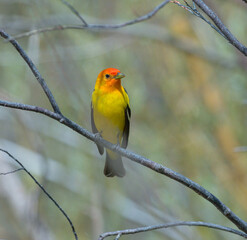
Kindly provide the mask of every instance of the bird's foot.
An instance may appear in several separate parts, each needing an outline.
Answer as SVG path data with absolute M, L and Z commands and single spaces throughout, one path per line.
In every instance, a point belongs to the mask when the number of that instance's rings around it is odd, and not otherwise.
M 101 135 L 102 131 L 100 132 L 99 132 L 98 132 L 94 134 L 94 135 L 96 139 L 97 140 L 103 137 Z

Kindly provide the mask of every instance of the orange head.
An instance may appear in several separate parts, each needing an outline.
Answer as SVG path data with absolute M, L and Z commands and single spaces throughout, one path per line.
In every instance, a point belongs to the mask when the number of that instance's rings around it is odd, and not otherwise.
M 95 87 L 95 89 L 100 88 L 112 89 L 113 88 L 120 88 L 121 86 L 121 79 L 126 76 L 117 69 L 113 68 L 108 68 L 104 70 L 98 75 L 98 76 Z

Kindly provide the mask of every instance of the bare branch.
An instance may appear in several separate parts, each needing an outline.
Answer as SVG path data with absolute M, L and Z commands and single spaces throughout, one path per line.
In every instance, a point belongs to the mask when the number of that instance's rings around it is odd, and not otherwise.
M 247 223 L 240 218 L 234 213 L 214 195 L 198 184 L 186 177 L 162 165 L 152 161 L 142 156 L 113 144 L 101 138 L 96 134 L 94 134 L 83 128 L 79 125 L 64 116 L 60 113 L 55 113 L 43 108 L 38 107 L 34 106 L 17 103 L 13 103 L 5 101 L 0 101 L 0 106 L 9 107 L 24 110 L 31 111 L 40 113 L 56 120 L 80 134 L 94 142 L 103 146 L 126 157 L 131 160 L 140 164 L 158 173 L 166 176 L 184 185 L 203 197 L 205 199 L 210 202 L 226 217 L 240 229 L 246 233 L 247 233 Z M 24 52 L 19 45 L 18 46 L 24 54 L 23 57 L 30 61 L 29 57 Z M 33 73 L 36 67 L 32 64 L 29 65 L 29 66 Z M 0 30 L 0 35 L 4 32 Z
M 135 153 L 122 148 L 107 141 L 97 135 L 90 132 L 74 122 L 62 115 L 54 113 L 46 109 L 30 105 L 21 104 L 17 103 L 12 103 L 0 100 L 0 106 L 3 106 L 40 113 L 56 120 L 94 142 L 103 146 L 128 158 L 133 161 L 138 163 L 158 173 L 166 176 L 186 186 L 195 192 L 200 195 L 205 199 L 210 202 L 226 217 L 232 222 L 240 229 L 247 233 L 247 223 L 241 219 L 235 214 L 225 205 L 216 197 L 211 193 L 198 184 L 186 177 L 162 165 L 152 161 L 142 156 Z
M 62 115 L 57 113 L 55 113 L 47 109 L 41 107 L 30 105 L 19 103 L 12 102 L 1 100 L 0 101 L 0 106 L 2 106 L 10 108 L 18 109 L 28 111 L 39 113 L 40 113 L 56 120 L 61 121 L 58 119 L 61 119 Z
M 26 37 L 36 34 L 45 32 L 50 31 L 58 30 L 73 29 L 88 29 L 92 30 L 99 29 L 113 29 L 122 28 L 131 25 L 148 20 L 149 19 L 152 17 L 160 10 L 171 1 L 169 0 L 165 0 L 151 11 L 144 15 L 124 23 L 116 24 L 88 24 L 83 26 L 77 25 L 79 26 L 73 25 L 59 25 L 51 27 L 39 29 L 34 30 L 20 34 L 19 34 L 13 37 L 16 39 Z
M 88 28 L 88 26 L 74 25 L 55 25 L 57 26 L 49 27 L 48 27 L 37 29 L 32 30 L 28 32 L 23 32 L 25 33 L 18 34 L 13 37 L 14 39 L 18 39 L 26 37 L 29 37 L 36 34 L 47 32 L 60 30 L 75 29 L 83 29 Z M 11 40 L 11 39 L 12 38 L 8 39 Z
M 24 170 L 23 168 L 19 168 L 17 169 L 9 172 L 1 173 L 0 172 L 0 176 L 3 175 L 3 176 L 15 173 L 19 171 Z
M 241 43 L 238 40 L 229 30 L 223 23 L 213 10 L 208 7 L 202 0 L 193 0 L 196 4 L 196 5 L 200 7 L 208 17 L 212 19 L 212 20 L 215 24 L 220 30 L 223 33 L 227 40 L 241 52 L 246 56 L 247 56 L 247 48 Z
M 115 239 L 115 240 L 119 240 L 122 235 L 122 233 L 118 233 Z
M 197 221 L 199 222 L 185 221 L 179 221 L 181 222 L 177 222 L 164 224 L 150 226 L 137 228 L 132 229 L 128 229 L 111 232 L 107 232 L 100 235 L 98 239 L 98 240 L 102 240 L 110 236 L 118 236 L 114 239 L 118 239 L 123 235 L 135 234 L 160 229 L 173 227 L 184 226 L 197 226 L 210 228 L 219 230 L 235 234 L 245 238 L 247 238 L 247 234 L 244 233 L 240 231 L 230 228 L 215 224 L 203 222 Z
M 16 49 L 28 65 L 37 80 L 42 87 L 50 102 L 53 108 L 56 113 L 61 113 L 59 108 L 52 94 L 45 81 L 42 77 L 40 73 L 32 61 L 27 55 L 16 40 L 10 37 L 7 33 L 2 30 L 0 30 L 0 36 L 1 36 L 5 39 L 10 41 L 10 42 Z
M 87 22 L 86 22 L 82 16 L 80 14 L 71 4 L 64 0 L 61 0 L 61 2 L 69 8 L 76 16 L 80 19 L 84 26 L 88 26 Z
M 173 0 L 175 1 L 170 1 L 173 3 L 179 6 L 188 11 L 192 14 L 200 18 L 208 24 L 216 31 L 222 36 L 226 39 L 227 39 L 223 33 L 213 24 L 202 15 L 196 8 L 194 4 L 194 3 L 193 1 L 193 6 L 190 6 L 187 2 L 186 0 L 183 1 L 187 4 L 185 5 L 181 4 L 179 1 Z
M 56 206 L 59 210 L 65 217 L 69 223 L 73 233 L 76 240 L 78 240 L 77 234 L 75 230 L 74 226 L 71 220 L 66 213 L 56 201 L 45 189 L 36 179 L 24 166 L 22 163 L 13 156 L 7 151 L 0 148 L 0 152 L 1 151 L 5 153 L 12 159 L 21 166 L 21 169 L 25 171 L 38 186 L 45 194 Z
M 227 28 L 216 14 L 201 0 L 192 0 L 194 6 L 190 6 L 185 0 L 186 5 L 182 5 L 179 1 L 173 0 L 169 0 L 163 1 L 160 5 L 156 6 L 153 10 L 146 14 L 142 16 L 124 23 L 116 24 L 88 24 L 78 12 L 74 7 L 64 0 L 61 0 L 76 16 L 80 18 L 84 25 L 58 25 L 50 27 L 43 28 L 37 29 L 23 33 L 14 36 L 15 39 L 26 37 L 28 37 L 32 35 L 50 31 L 70 29 L 87 29 L 91 30 L 100 29 L 114 29 L 121 28 L 141 22 L 147 20 L 152 17 L 168 3 L 171 2 L 185 9 L 190 12 L 194 15 L 200 18 L 208 24 L 222 36 L 226 39 L 241 52 L 247 57 L 247 48 L 241 43 L 237 39 Z M 195 7 L 195 3 L 200 7 L 209 18 L 211 18 L 215 25 L 205 18 Z M 6 40 L 14 40 L 13 38 L 9 38 Z M 247 0 L 242 0 L 245 2 Z

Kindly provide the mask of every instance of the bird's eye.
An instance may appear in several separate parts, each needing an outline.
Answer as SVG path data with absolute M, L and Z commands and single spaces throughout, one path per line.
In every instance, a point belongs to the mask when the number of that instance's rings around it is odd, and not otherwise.
M 106 74 L 105 77 L 108 78 L 111 76 L 108 74 Z

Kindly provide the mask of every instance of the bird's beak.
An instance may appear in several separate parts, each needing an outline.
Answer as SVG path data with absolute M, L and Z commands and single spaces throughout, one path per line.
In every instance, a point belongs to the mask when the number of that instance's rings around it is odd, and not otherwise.
M 117 79 L 121 79 L 125 77 L 126 76 L 122 73 L 117 73 L 117 75 L 113 78 Z

